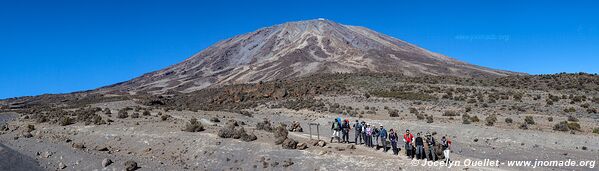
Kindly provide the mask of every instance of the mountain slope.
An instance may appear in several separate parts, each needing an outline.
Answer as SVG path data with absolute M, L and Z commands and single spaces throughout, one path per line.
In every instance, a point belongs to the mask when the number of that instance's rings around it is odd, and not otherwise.
M 188 92 L 216 85 L 256 82 L 305 76 L 317 73 L 379 72 L 393 72 L 411 76 L 417 76 L 422 74 L 433 75 L 444 75 L 464 77 L 496 77 L 512 75 L 516 73 L 491 69 L 464 63 L 440 54 L 434 53 L 403 41 L 371 30 L 363 27 L 343 25 L 327 20 L 319 19 L 285 23 L 261 29 L 216 43 L 182 62 L 161 70 L 149 73 L 135 79 L 103 88 L 108 90 L 131 91 L 138 91 L 142 90 L 159 93 L 171 90 Z

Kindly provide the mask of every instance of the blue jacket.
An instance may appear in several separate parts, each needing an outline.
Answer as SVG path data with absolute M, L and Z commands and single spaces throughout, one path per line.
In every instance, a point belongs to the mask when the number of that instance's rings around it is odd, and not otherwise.
M 385 128 L 384 128 L 380 130 L 379 131 L 379 137 L 381 137 L 386 138 L 387 136 L 387 132 Z

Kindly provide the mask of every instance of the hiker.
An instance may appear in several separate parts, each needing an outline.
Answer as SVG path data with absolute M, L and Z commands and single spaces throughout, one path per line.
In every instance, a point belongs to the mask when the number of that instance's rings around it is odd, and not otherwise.
M 354 125 L 353 126 L 355 130 L 355 145 L 358 145 L 358 141 L 359 139 L 359 144 L 362 144 L 363 139 L 362 136 L 362 124 L 357 120 L 356 120 Z
M 441 140 L 441 145 L 445 159 L 445 163 L 449 163 L 450 162 L 450 158 L 449 157 L 451 145 L 451 141 L 446 138 L 446 136 L 443 136 Z
M 409 130 L 406 130 L 406 132 L 403 136 L 403 140 L 405 143 L 406 155 L 411 158 L 413 159 L 414 157 L 413 152 L 412 154 L 413 149 L 411 144 L 414 137 L 410 132 Z
M 341 128 L 341 126 L 339 122 L 339 118 L 335 119 L 333 123 L 332 122 L 332 126 L 331 129 L 333 133 L 332 134 L 330 142 L 332 143 L 334 138 L 336 138 L 338 142 L 340 142 L 340 138 L 339 135 Z
M 371 129 L 370 124 L 367 124 L 366 129 L 366 146 L 368 147 L 372 147 L 372 127 Z
M 377 127 L 373 125 L 373 135 L 372 133 L 375 142 L 375 146 L 378 147 L 379 143 L 378 144 L 379 138 L 379 130 L 380 129 L 376 128 Z
M 342 128 L 342 135 L 343 143 L 349 143 L 349 133 L 350 129 L 351 129 L 349 124 L 349 120 L 344 120 L 344 121 L 341 128 Z
M 436 161 L 437 157 L 436 153 L 435 148 L 436 143 L 434 137 L 429 133 L 427 133 L 427 142 L 429 154 L 429 159 L 433 161 Z
M 383 151 L 386 152 L 387 152 L 387 148 L 386 148 L 387 146 L 386 141 L 387 135 L 388 137 L 386 129 L 384 128 L 382 124 L 381 123 L 378 136 L 380 137 L 382 148 L 383 146 Z
M 398 151 L 397 144 L 398 136 L 393 129 L 390 129 L 389 136 L 389 140 L 390 140 L 393 152 L 394 155 L 398 155 L 399 149 Z
M 421 138 L 421 133 L 417 133 L 417 137 L 415 138 L 416 154 L 416 158 L 419 159 L 423 159 L 425 158 L 424 147 L 424 141 L 422 137 Z
M 366 143 L 366 123 L 367 122 L 363 121 L 362 120 L 361 125 L 362 131 L 361 129 L 362 137 L 361 137 L 363 140 L 365 145 Z

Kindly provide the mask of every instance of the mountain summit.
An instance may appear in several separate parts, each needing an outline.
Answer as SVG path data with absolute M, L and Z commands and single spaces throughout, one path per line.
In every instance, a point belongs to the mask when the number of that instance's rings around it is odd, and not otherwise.
M 443 55 L 435 53 L 395 38 L 374 31 L 364 27 L 344 25 L 328 20 L 320 18 L 313 20 L 290 22 L 260 29 L 256 31 L 236 36 L 217 43 L 205 49 L 182 62 L 161 70 L 149 73 L 129 81 L 117 84 L 110 87 L 126 91 L 135 91 L 144 90 L 152 92 L 163 92 L 169 90 L 188 92 L 216 85 L 243 83 L 248 83 L 305 76 L 318 73 L 388 72 L 399 73 L 410 76 L 426 75 L 443 75 L 463 77 L 496 77 L 512 75 L 516 73 L 491 69 L 465 63 Z

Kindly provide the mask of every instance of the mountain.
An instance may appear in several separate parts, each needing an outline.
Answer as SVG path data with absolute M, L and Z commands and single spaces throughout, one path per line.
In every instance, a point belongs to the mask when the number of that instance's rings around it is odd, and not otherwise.
M 306 76 L 318 73 L 389 72 L 400 73 L 410 76 L 429 75 L 468 77 L 498 77 L 519 74 L 511 72 L 491 69 L 461 62 L 449 57 L 435 53 L 406 42 L 374 31 L 364 27 L 344 25 L 326 19 L 318 19 L 285 23 L 260 29 L 256 31 L 236 36 L 217 43 L 205 49 L 182 62 L 161 70 L 149 73 L 129 81 L 112 85 L 101 89 L 133 92 L 142 90 L 157 93 L 172 90 L 186 92 L 197 90 L 216 85 L 247 83 Z

